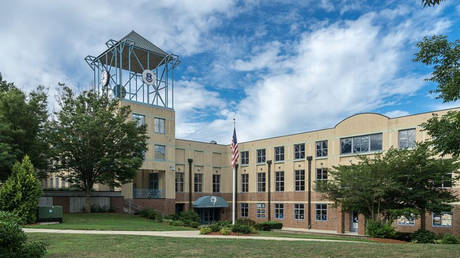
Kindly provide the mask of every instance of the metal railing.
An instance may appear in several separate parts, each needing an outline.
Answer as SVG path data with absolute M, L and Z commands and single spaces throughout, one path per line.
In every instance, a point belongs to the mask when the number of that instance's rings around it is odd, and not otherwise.
M 133 190 L 133 198 L 139 198 L 152 199 L 156 199 L 165 198 L 165 190 L 153 189 L 137 188 Z

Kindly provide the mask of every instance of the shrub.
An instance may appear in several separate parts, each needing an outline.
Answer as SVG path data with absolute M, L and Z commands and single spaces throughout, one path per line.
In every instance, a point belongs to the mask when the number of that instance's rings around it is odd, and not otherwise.
M 170 225 L 175 226 L 184 226 L 185 225 L 183 221 L 179 220 L 175 220 L 177 221 L 172 221 L 170 224 Z
M 404 232 L 396 232 L 393 238 L 399 240 L 408 242 L 412 241 L 412 234 L 414 233 Z
M 200 228 L 200 234 L 205 235 L 205 234 L 209 234 L 209 233 L 213 232 L 209 226 L 203 226 L 201 227 Z
M 238 219 L 236 222 L 236 224 L 242 224 L 250 226 L 254 226 L 256 223 L 256 222 L 250 219 L 244 218 L 242 219 Z
M 209 229 L 210 228 L 212 232 L 219 232 L 221 228 L 220 224 L 216 223 L 213 223 L 209 225 Z
M 37 178 L 32 164 L 28 156 L 25 156 L 21 164 L 17 162 L 13 167 L 11 175 L 0 188 L 0 210 L 9 211 L 20 216 L 24 223 L 32 223 L 36 221 L 36 213 L 39 199 L 42 194 L 41 183 Z
M 200 225 L 200 223 L 193 221 L 191 222 L 190 222 L 189 226 L 193 227 L 194 228 L 198 228 Z
M 162 216 L 160 212 L 154 209 L 145 209 L 139 212 L 139 214 L 140 216 L 157 221 L 158 222 L 162 222 L 163 217 Z
M 267 221 L 269 222 L 264 222 L 255 224 L 254 227 L 254 228 L 258 230 L 269 231 L 273 229 L 281 229 L 283 225 L 281 224 L 283 223 L 272 221 Z
M 431 232 L 431 231 L 419 229 L 412 234 L 412 241 L 416 242 L 417 243 L 434 243 L 436 238 L 436 237 L 435 233 Z
M 0 221 L 0 257 L 43 257 L 46 252 L 46 244 L 42 242 L 27 242 L 27 236 L 22 230 L 20 226 L 17 222 L 21 220 L 12 213 L 1 212 Z
M 233 224 L 232 230 L 233 232 L 237 233 L 248 234 L 252 232 L 250 231 L 252 231 L 250 226 L 243 224 L 235 224 L 234 226 Z
M 232 228 L 231 228 L 227 226 L 226 227 L 222 227 L 220 230 L 220 233 L 223 235 L 228 235 L 232 232 Z
M 197 213 L 192 210 L 188 210 L 190 211 L 183 211 L 179 214 L 178 219 L 184 221 L 190 221 L 190 222 L 194 221 L 200 223 L 200 217 Z
M 384 223 L 379 221 L 369 220 L 366 226 L 366 234 L 373 237 L 380 238 L 392 238 L 396 235 L 396 231 L 395 230 L 390 223 Z
M 445 233 L 441 239 L 440 243 L 443 244 L 458 244 L 460 243 L 459 239 L 458 239 L 454 236 L 450 234 L 446 233 L 446 235 Z

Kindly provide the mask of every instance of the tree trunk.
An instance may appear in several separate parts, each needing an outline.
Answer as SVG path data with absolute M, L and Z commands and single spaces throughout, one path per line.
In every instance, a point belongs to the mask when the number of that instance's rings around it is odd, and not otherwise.
M 85 213 L 91 213 L 90 197 L 90 190 L 86 189 L 85 192 Z
M 420 211 L 421 228 L 423 230 L 427 229 L 426 228 L 426 212 L 424 209 Z

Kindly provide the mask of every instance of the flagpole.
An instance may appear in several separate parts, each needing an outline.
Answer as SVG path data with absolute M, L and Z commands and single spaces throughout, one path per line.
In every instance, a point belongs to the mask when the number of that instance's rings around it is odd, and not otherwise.
M 236 194 L 235 190 L 236 182 L 236 166 L 233 166 L 232 187 L 232 223 L 234 226 L 236 219 Z M 234 131 L 235 129 L 235 118 L 233 118 L 234 126 Z

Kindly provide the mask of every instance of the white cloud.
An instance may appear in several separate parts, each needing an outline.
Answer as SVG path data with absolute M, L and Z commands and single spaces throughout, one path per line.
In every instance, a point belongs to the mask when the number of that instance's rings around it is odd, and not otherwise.
M 395 110 L 387 112 L 383 115 L 385 115 L 391 118 L 403 116 L 409 115 L 410 113 L 406 111 L 400 110 Z

